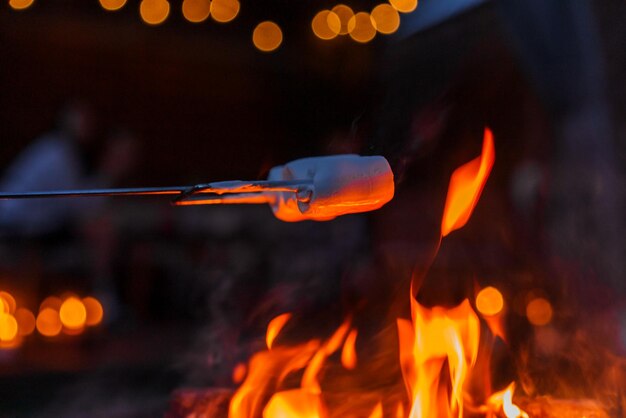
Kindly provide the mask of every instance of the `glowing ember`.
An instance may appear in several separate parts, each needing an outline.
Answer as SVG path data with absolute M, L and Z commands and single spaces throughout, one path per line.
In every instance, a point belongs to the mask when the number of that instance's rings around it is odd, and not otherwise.
M 495 153 L 493 140 L 493 136 L 490 130 L 486 128 L 484 134 L 482 155 L 456 169 L 453 173 L 450 182 L 444 210 L 441 228 L 441 234 L 444 238 L 451 232 L 462 227 L 467 223 L 473 210 L 477 203 L 495 160 Z

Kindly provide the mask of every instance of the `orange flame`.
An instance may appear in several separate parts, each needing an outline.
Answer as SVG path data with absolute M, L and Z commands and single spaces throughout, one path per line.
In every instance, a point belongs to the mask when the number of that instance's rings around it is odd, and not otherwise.
M 381 402 L 379 401 L 371 413 L 368 418 L 383 418 L 383 407 Z
M 271 320 L 268 326 L 266 334 L 266 346 L 271 349 L 274 341 L 282 329 L 290 319 L 292 315 L 291 313 L 285 313 L 278 316 Z
M 490 129 L 485 128 L 483 143 L 482 154 L 473 160 L 457 168 L 453 173 L 450 180 L 443 216 L 441 228 L 441 236 L 445 237 L 451 232 L 464 226 L 467 222 L 472 212 L 478 201 L 484 186 L 490 173 L 495 160 L 495 152 L 492 133 Z
M 346 369 L 351 370 L 355 368 L 357 364 L 357 356 L 355 346 L 358 333 L 357 329 L 352 329 L 348 335 L 344 343 L 342 351 L 341 360 L 342 364 Z
M 528 414 L 520 409 L 518 406 L 513 403 L 512 398 L 515 388 L 515 383 L 511 382 L 508 387 L 501 391 L 492 394 L 487 401 L 485 412 L 494 414 L 502 411 L 507 418 L 529 418 Z

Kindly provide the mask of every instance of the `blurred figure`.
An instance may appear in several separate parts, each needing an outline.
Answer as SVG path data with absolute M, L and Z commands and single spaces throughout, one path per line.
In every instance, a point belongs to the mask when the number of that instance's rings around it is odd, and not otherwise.
M 77 101 L 70 104 L 60 114 L 57 129 L 42 136 L 24 150 L 8 168 L 0 184 L 0 190 L 7 192 L 18 192 L 96 188 L 109 186 L 127 172 L 132 163 L 134 142 L 129 134 L 120 132 L 110 137 L 106 142 L 100 159 L 98 153 L 97 120 L 93 109 L 86 103 Z M 0 201 L 0 233 L 5 236 L 40 237 L 54 235 L 72 228 L 91 214 L 102 205 L 103 199 L 97 198 L 76 199 L 66 198 L 64 199 L 36 199 Z

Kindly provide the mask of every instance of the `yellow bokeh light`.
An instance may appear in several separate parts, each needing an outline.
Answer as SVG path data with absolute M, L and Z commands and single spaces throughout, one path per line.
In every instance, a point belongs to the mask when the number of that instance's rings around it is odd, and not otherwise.
M 276 50 L 282 42 L 283 37 L 281 29 L 276 23 L 269 21 L 264 21 L 257 25 L 253 33 L 253 43 L 260 51 L 269 52 Z
M 553 314 L 552 306 L 549 301 L 544 298 L 539 297 L 532 300 L 527 304 L 526 309 L 526 315 L 530 323 L 536 326 L 542 326 L 547 324 L 551 321 Z
M 225 23 L 233 20 L 238 14 L 240 10 L 240 4 L 238 0 L 212 0 L 210 7 L 210 13 L 212 18 L 216 21 L 221 23 Z
M 184 17 L 189 21 L 195 23 L 199 23 L 205 20 L 209 17 L 211 6 L 211 0 L 184 0 L 182 4 L 182 12 Z
M 106 10 L 111 11 L 115 11 L 120 9 L 126 4 L 127 0 L 99 0 L 101 6 Z
M 85 306 L 81 300 L 75 297 L 70 297 L 64 301 L 59 311 L 59 315 L 61 322 L 66 328 L 75 330 L 84 327 L 86 320 L 87 314 Z
M 479 312 L 484 315 L 488 316 L 492 316 L 497 314 L 501 312 L 504 306 L 504 300 L 502 295 L 500 291 L 493 287 L 489 286 L 482 289 L 478 294 L 476 298 L 476 307 Z
M 29 7 L 33 4 L 34 0 L 9 0 L 9 4 L 13 9 L 20 10 L 25 9 Z
M 14 316 L 9 313 L 0 313 L 0 341 L 4 341 L 4 342 L 13 340 L 17 336 L 18 330 L 18 325 L 16 320 Z
M 86 315 L 85 324 L 89 326 L 93 326 L 98 324 L 102 321 L 104 312 L 101 303 L 96 299 L 92 297 L 87 297 L 82 300 L 86 310 Z
M 15 317 L 18 325 L 18 331 L 19 335 L 23 336 L 30 335 L 34 331 L 35 327 L 36 320 L 34 314 L 30 310 L 23 308 L 18 308 L 15 313 Z
M 6 313 L 10 313 L 12 314 L 15 312 L 16 308 L 16 302 L 13 296 L 7 292 L 3 291 L 0 291 L 0 302 L 1 300 L 4 307 L 0 309 L 1 312 L 3 308 Z
M 340 17 L 335 13 L 328 10 L 322 10 L 313 18 L 311 26 L 314 33 L 319 39 L 328 40 L 335 38 L 339 33 L 341 26 Z
M 409 13 L 413 11 L 417 8 L 418 4 L 418 0 L 389 0 L 389 3 L 398 11 L 404 13 Z
M 383 34 L 392 34 L 398 30 L 400 23 L 400 18 L 397 10 L 388 4 L 380 4 L 373 9 L 371 15 L 372 21 L 377 31 Z
M 340 26 L 338 32 L 341 36 L 347 34 L 352 30 L 354 26 L 350 23 L 352 18 L 354 17 L 354 13 L 352 9 L 346 5 L 340 4 L 333 7 L 332 12 L 338 16 L 340 21 Z
M 143 21 L 148 24 L 153 25 L 157 25 L 165 21 L 169 15 L 170 9 L 170 3 L 166 0 L 142 0 L 140 4 L 140 14 Z
M 62 328 L 62 324 L 59 317 L 59 313 L 55 309 L 49 308 L 43 308 L 39 313 L 36 320 L 36 327 L 40 334 L 50 337 L 56 336 L 60 333 Z
M 361 43 L 365 43 L 370 41 L 374 38 L 376 34 L 376 30 L 372 23 L 372 20 L 369 13 L 363 12 L 359 12 L 351 18 L 348 27 L 352 29 L 349 33 L 352 38 L 356 41 Z

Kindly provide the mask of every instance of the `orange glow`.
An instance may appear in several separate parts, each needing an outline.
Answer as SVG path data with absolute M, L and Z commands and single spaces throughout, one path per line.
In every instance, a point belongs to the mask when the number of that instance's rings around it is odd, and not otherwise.
M 170 10 L 170 3 L 166 0 L 142 0 L 140 4 L 140 14 L 143 21 L 148 24 L 152 25 L 156 25 L 160 24 L 166 20 L 169 14 Z
M 274 394 L 271 398 L 263 412 L 263 418 L 318 418 L 326 416 L 325 409 L 321 398 L 318 393 L 310 392 L 299 389 L 292 389 L 294 390 L 282 391 Z
M 372 21 L 377 31 L 382 34 L 391 34 L 397 31 L 400 25 L 400 18 L 396 9 L 390 5 L 384 3 L 377 6 L 372 10 L 371 15 Z
M 443 238 L 451 232 L 464 226 L 470 218 L 471 214 L 477 203 L 491 170 L 495 160 L 495 152 L 493 140 L 493 136 L 490 130 L 486 128 L 484 134 L 482 153 L 479 157 L 457 168 L 453 173 L 451 177 L 448 189 L 448 193 L 445 204 L 441 228 L 441 234 Z
M 341 22 L 339 16 L 335 13 L 328 10 L 322 10 L 313 18 L 311 26 L 314 33 L 319 39 L 328 40 L 335 38 L 339 33 Z
M 494 413 L 503 412 L 506 418 L 529 418 L 528 414 L 520 409 L 518 406 L 513 403 L 512 399 L 515 388 L 515 384 L 513 381 L 507 388 L 491 395 L 487 401 L 486 408 L 489 412 Z
M 59 315 L 57 311 L 51 308 L 43 308 L 39 313 L 36 320 L 36 327 L 40 334 L 45 336 L 52 337 L 57 335 L 61 332 L 62 324 L 60 320 Z
M 383 407 L 381 402 L 379 401 L 371 413 L 368 418 L 383 418 Z
M 233 382 L 237 384 L 242 382 L 246 376 L 247 370 L 247 366 L 243 363 L 238 363 L 234 368 L 233 370 L 232 377 Z
M 111 11 L 115 11 L 120 9 L 125 5 L 127 0 L 99 0 L 101 6 L 106 10 Z
M 13 314 L 15 312 L 16 308 L 16 302 L 13 296 L 7 292 L 3 291 L 0 291 L 0 300 L 4 306 L 5 313 L 9 313 Z M 2 308 L 0 308 L 1 312 Z
M 501 312 L 504 306 L 504 300 L 502 295 L 499 290 L 493 287 L 489 286 L 482 289 L 478 294 L 476 298 L 476 307 L 479 312 L 484 315 L 488 316 L 492 316 L 496 315 Z
M 372 20 L 369 14 L 365 12 L 359 12 L 350 19 L 348 26 L 351 29 L 349 33 L 351 38 L 356 41 L 360 43 L 366 43 L 370 41 L 374 38 L 376 34 L 376 30 L 373 24 L 372 25 Z
M 7 342 L 13 340 L 17 336 L 18 332 L 18 324 L 15 318 L 12 314 L 8 313 L 0 313 L 0 341 Z
M 211 8 L 211 0 L 184 0 L 182 6 L 182 12 L 184 17 L 189 21 L 194 23 L 198 23 L 206 20 L 209 16 Z
M 65 327 L 71 330 L 78 330 L 85 326 L 86 318 L 86 309 L 81 300 L 75 297 L 68 297 L 63 303 L 59 311 L 59 316 L 62 323 Z
M 351 8 L 342 4 L 337 5 L 331 10 L 339 19 L 340 24 L 337 32 L 339 35 L 343 35 L 347 34 L 353 30 L 354 25 L 350 23 L 352 18 L 354 17 L 354 13 Z M 329 25 L 333 31 L 336 27 L 334 23 L 329 21 Z
M 341 360 L 342 364 L 346 369 L 351 370 L 355 368 L 357 364 L 357 356 L 355 348 L 355 345 L 358 333 L 357 329 L 352 329 L 348 335 L 344 343 L 342 351 Z
M 526 309 L 526 315 L 530 323 L 536 326 L 542 326 L 547 324 L 551 321 L 553 314 L 552 306 L 549 301 L 543 298 L 539 297 L 532 300 L 527 304 Z
M 257 25 L 253 33 L 253 42 L 256 48 L 264 52 L 270 52 L 276 50 L 282 42 L 283 37 L 281 29 L 276 23 L 269 21 L 264 21 Z
M 92 297 L 87 297 L 82 299 L 82 302 L 85 307 L 86 313 L 85 325 L 90 326 L 94 326 L 98 324 L 102 321 L 104 313 L 103 308 L 100 302 L 96 299 Z
M 25 9 L 29 7 L 33 4 L 34 0 L 9 0 L 9 4 L 13 9 L 20 10 Z
M 23 336 L 30 335 L 34 331 L 36 322 L 34 314 L 30 310 L 23 308 L 18 308 L 15 313 L 15 318 L 17 322 L 18 326 L 18 331 L 19 335 Z
M 417 8 L 418 2 L 418 0 L 389 0 L 389 2 L 394 8 L 400 12 L 405 13 L 409 13 L 413 11 Z
M 238 14 L 240 10 L 240 4 L 238 0 L 212 0 L 210 8 L 211 16 L 216 22 L 224 23 L 232 21 Z
M 403 405 L 401 402 L 399 402 L 396 408 L 395 418 L 405 418 L 404 406 Z
M 277 336 L 285 325 L 291 318 L 292 314 L 290 313 L 284 313 L 272 319 L 268 325 L 266 333 L 266 345 L 268 349 L 271 349 L 274 341 Z
M 54 296 L 50 296 L 46 298 L 45 298 L 40 305 L 39 310 L 41 311 L 46 308 L 50 308 L 56 310 L 57 312 L 60 308 L 62 304 L 62 300 L 58 297 Z

